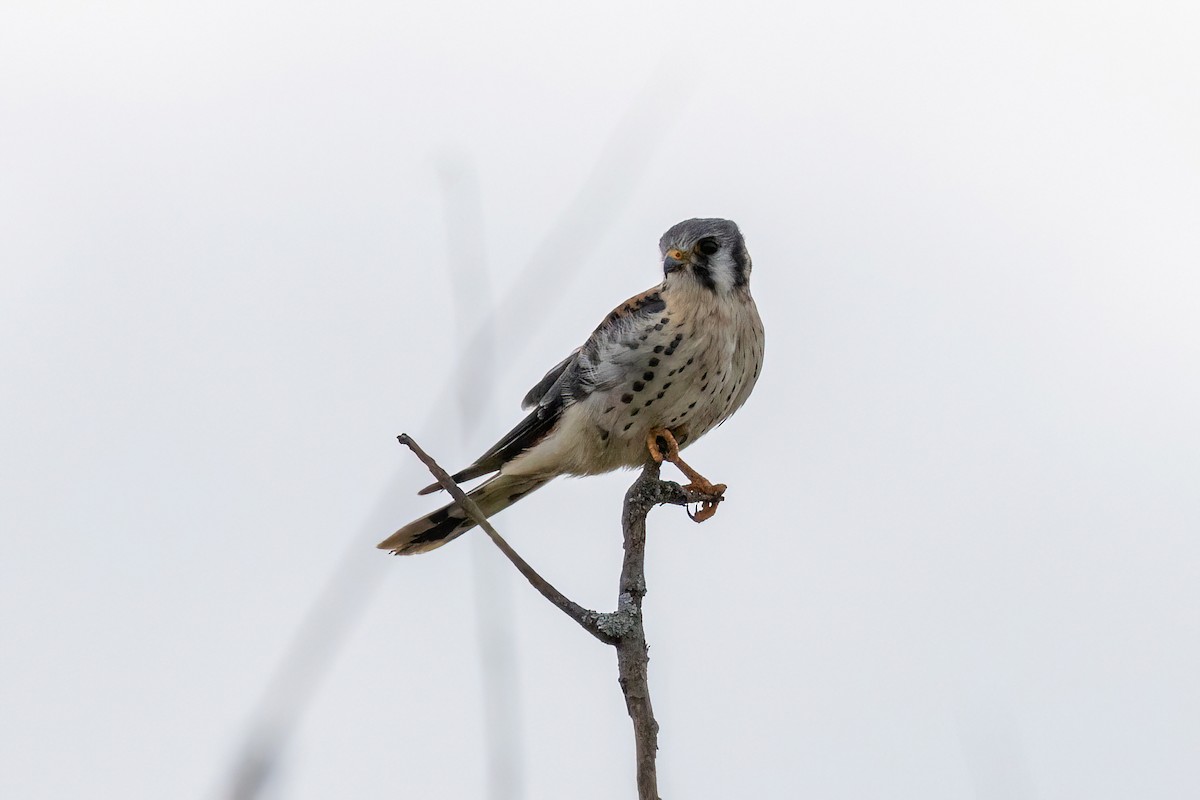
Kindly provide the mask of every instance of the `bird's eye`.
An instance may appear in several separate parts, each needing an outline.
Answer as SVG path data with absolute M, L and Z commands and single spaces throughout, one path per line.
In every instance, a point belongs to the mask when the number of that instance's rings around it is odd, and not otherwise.
M 710 256 L 716 253 L 721 247 L 715 238 L 707 237 L 699 240 L 697 244 L 697 249 L 702 255 Z

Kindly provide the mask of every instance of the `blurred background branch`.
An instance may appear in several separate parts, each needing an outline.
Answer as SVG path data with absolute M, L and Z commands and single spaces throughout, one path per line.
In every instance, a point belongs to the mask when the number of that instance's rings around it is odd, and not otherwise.
M 496 352 L 503 347 L 497 327 L 486 253 L 482 197 L 477 169 L 467 153 L 445 153 L 438 163 L 442 193 L 449 272 L 452 283 L 451 297 L 455 315 L 454 346 L 459 355 L 455 372 L 460 444 L 464 451 L 472 450 L 475 432 L 495 417 L 493 394 L 495 390 Z M 471 548 L 472 590 L 475 603 L 477 652 L 480 667 L 487 774 L 485 796 L 493 800 L 518 800 L 523 794 L 523 732 L 520 722 L 520 682 L 512 598 L 495 562 L 482 556 L 481 548 Z

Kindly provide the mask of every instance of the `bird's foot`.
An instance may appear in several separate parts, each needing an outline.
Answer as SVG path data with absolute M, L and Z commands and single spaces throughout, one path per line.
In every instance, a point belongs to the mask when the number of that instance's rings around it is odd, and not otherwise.
M 660 464 L 665 460 L 675 464 L 679 458 L 679 449 L 677 441 L 669 430 L 660 427 L 652 429 L 647 436 L 647 449 L 655 462 Z M 660 438 L 665 444 L 665 450 L 657 444 Z
M 647 448 L 652 458 L 658 463 L 668 461 L 678 467 L 690 481 L 683 489 L 715 498 L 701 502 L 700 509 L 694 514 L 689 513 L 690 518 L 698 524 L 714 516 L 727 488 L 726 484 L 713 484 L 680 458 L 678 443 L 670 431 L 664 428 L 655 428 L 650 431 L 647 437 Z M 659 445 L 660 438 L 666 444 L 665 452 Z

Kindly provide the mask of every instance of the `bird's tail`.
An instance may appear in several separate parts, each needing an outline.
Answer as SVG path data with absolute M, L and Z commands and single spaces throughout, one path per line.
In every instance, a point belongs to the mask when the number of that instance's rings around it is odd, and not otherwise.
M 474 527 L 474 523 L 456 503 L 452 503 L 432 513 L 406 525 L 379 544 L 377 548 L 389 550 L 398 555 L 408 555 L 426 552 L 442 545 Z M 549 482 L 548 477 L 496 475 L 470 492 L 468 496 L 477 504 L 485 516 L 489 517 L 513 504 L 526 495 Z

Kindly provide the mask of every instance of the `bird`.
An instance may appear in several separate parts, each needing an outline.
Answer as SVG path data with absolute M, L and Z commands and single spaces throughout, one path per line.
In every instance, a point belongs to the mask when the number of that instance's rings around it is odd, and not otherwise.
M 547 372 L 522 400 L 525 418 L 473 463 L 451 476 L 456 483 L 492 475 L 467 494 L 489 518 L 561 475 L 585 476 L 644 465 L 648 458 L 674 463 L 692 481 L 685 487 L 716 499 L 705 503 L 693 518 L 700 522 L 712 516 L 726 487 L 710 482 L 681 460 L 678 452 L 726 420 L 746 402 L 760 375 L 764 352 L 764 328 L 749 286 L 752 262 L 741 232 L 733 221 L 715 218 L 693 218 L 678 223 L 665 232 L 658 243 L 664 280 L 659 285 L 626 300 L 604 318 L 585 342 Z M 398 555 L 422 554 L 443 545 L 476 526 L 458 505 L 451 503 L 402 527 L 377 546 Z M 437 482 L 419 491 L 422 496 L 441 489 Z

